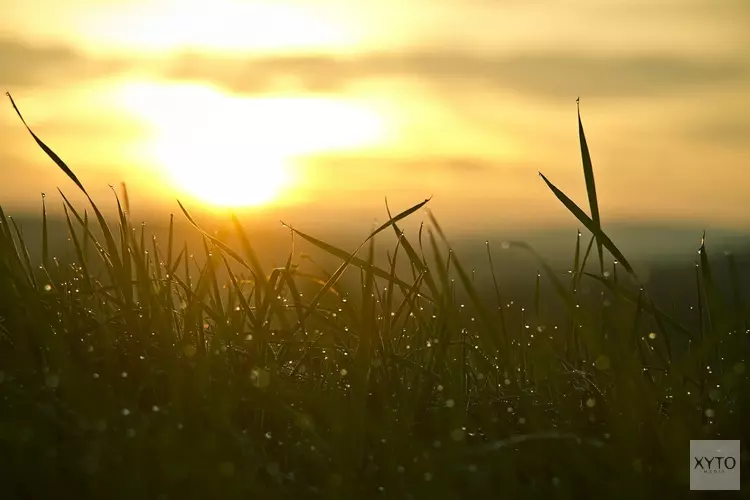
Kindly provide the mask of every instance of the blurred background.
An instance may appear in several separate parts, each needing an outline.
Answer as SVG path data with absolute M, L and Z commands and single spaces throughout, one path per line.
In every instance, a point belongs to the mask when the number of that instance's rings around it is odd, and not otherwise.
M 432 196 L 429 205 L 448 233 L 462 242 L 521 237 L 548 248 L 562 245 L 570 255 L 577 223 L 540 180 L 539 170 L 583 207 L 587 205 L 578 138 L 576 100 L 579 96 L 597 181 L 602 221 L 624 250 L 650 256 L 693 255 L 704 227 L 719 251 L 741 244 L 750 224 L 750 6 L 746 0 L 405 0 L 275 0 L 271 1 L 193 0 L 28 0 L 4 5 L 0 26 L 0 87 L 10 92 L 33 130 L 70 165 L 101 206 L 115 208 L 111 186 L 126 182 L 134 216 L 165 226 L 178 198 L 202 217 L 220 220 L 233 211 L 258 228 L 286 236 L 279 219 L 316 234 L 364 236 L 376 221 L 386 221 L 385 196 L 395 213 Z M 61 210 L 58 187 L 74 200 L 82 200 L 73 185 L 33 142 L 7 100 L 0 109 L 0 201 L 6 211 L 31 223 L 40 213 L 42 191 L 53 215 Z M 417 214 L 411 228 L 425 218 Z

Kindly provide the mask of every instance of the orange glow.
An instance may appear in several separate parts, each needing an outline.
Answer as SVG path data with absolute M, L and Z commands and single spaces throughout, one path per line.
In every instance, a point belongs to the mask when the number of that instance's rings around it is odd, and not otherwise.
M 377 143 L 386 137 L 384 120 L 373 110 L 343 99 L 300 97 L 279 97 L 245 98 L 229 95 L 211 87 L 185 84 L 181 85 L 136 82 L 122 85 L 119 99 L 126 110 L 146 122 L 151 130 L 151 137 L 143 146 L 147 158 L 167 172 L 178 191 L 214 206 L 232 207 L 264 205 L 281 199 L 304 180 L 294 161 L 310 154 L 354 148 Z
M 251 50 L 265 52 L 304 49 L 350 48 L 358 42 L 357 33 L 331 11 L 302 4 L 286 5 L 275 2 L 254 2 L 223 0 L 209 2 L 198 0 L 161 0 L 157 2 L 140 3 L 136 2 L 128 7 L 123 6 L 114 13 L 109 9 L 103 8 L 85 16 L 85 26 L 81 26 L 89 39 L 108 45 L 150 52 L 190 48 L 195 49 L 226 52 Z

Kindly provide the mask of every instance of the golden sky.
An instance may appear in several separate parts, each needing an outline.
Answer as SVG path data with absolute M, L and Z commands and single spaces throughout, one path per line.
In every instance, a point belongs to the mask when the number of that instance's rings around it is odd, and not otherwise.
M 5 4 L 0 22 L 0 87 L 11 92 L 31 127 L 71 165 L 98 200 L 111 196 L 108 184 L 128 183 L 133 204 L 175 210 L 175 197 L 204 206 L 255 204 L 300 220 L 337 214 L 382 216 L 385 195 L 400 209 L 433 195 L 432 207 L 447 225 L 491 225 L 493 221 L 540 222 L 571 219 L 536 175 L 539 170 L 581 204 L 586 204 L 576 125 L 576 97 L 580 96 L 604 219 L 683 219 L 739 227 L 750 226 L 750 4 L 747 0 L 292 0 L 281 1 L 183 0 L 26 0 Z M 6 101 L 0 110 L 0 203 L 7 207 L 38 207 L 40 192 L 73 191 L 73 185 L 39 152 Z

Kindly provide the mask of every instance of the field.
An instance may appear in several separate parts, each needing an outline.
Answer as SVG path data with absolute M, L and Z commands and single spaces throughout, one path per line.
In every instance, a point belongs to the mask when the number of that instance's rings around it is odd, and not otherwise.
M 119 218 L 108 221 L 92 199 L 85 207 L 66 202 L 67 248 L 51 245 L 45 208 L 40 248 L 28 248 L 25 232 L 0 209 L 0 474 L 5 498 L 332 498 L 452 499 L 457 498 L 699 498 L 688 489 L 690 439 L 742 439 L 743 489 L 748 489 L 750 420 L 741 416 L 750 402 L 747 372 L 750 311 L 735 257 L 710 258 L 704 244 L 679 285 L 660 289 L 657 301 L 603 228 L 583 125 L 579 125 L 588 214 L 545 177 L 541 179 L 586 231 L 571 240 L 570 269 L 562 275 L 522 241 L 486 244 L 484 283 L 453 248 L 434 217 L 416 234 L 401 233 L 401 225 L 430 204 L 428 199 L 396 214 L 355 249 L 343 249 L 290 226 L 294 241 L 316 250 L 310 259 L 291 246 L 280 267 L 263 268 L 253 236 L 236 219 L 230 234 L 215 234 L 179 206 L 201 242 L 189 248 L 170 231 L 165 241 L 150 237 L 145 227 L 131 219 L 127 198 L 117 200 Z M 495 269 L 510 251 L 534 258 L 540 273 L 521 291 L 496 278 Z M 86 189 L 67 165 L 34 134 L 35 141 L 82 192 Z M 668 307 L 670 292 L 689 301 L 689 308 Z M 384 256 L 376 251 L 375 240 L 389 248 Z M 330 268 L 314 264 L 325 259 L 338 263 Z

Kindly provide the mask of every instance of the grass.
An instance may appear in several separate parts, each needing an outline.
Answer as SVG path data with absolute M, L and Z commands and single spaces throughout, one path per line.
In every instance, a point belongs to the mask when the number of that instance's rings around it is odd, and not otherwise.
M 428 199 L 393 216 L 351 253 L 287 225 L 290 234 L 341 260 L 335 271 L 309 270 L 292 249 L 283 267 L 263 270 L 250 236 L 234 218 L 234 247 L 202 227 L 181 204 L 181 212 L 204 238 L 199 260 L 170 233 L 167 243 L 151 239 L 129 217 L 129 203 L 117 201 L 119 219 L 111 227 L 72 170 L 29 129 L 36 142 L 89 199 L 88 207 L 74 207 L 62 193 L 74 260 L 58 262 L 48 244 L 46 204 L 43 209 L 42 262 L 32 262 L 22 231 L 0 210 L 0 467 L 5 498 L 446 498 L 690 498 L 687 463 L 690 438 L 750 439 L 741 409 L 747 406 L 748 307 L 739 282 L 728 296 L 717 285 L 703 244 L 695 269 L 698 322 L 687 322 L 656 307 L 626 259 L 605 232 L 599 214 L 591 159 L 579 115 L 581 149 L 591 217 L 542 175 L 550 190 L 592 235 L 587 244 L 578 233 L 571 272 L 563 278 L 522 241 L 486 248 L 494 285 L 491 297 L 477 291 L 472 271 L 459 260 L 434 216 L 412 241 L 399 229 L 399 222 L 428 205 Z M 533 303 L 528 309 L 512 302 L 513 293 L 494 277 L 494 263 L 502 251 L 527 251 L 540 262 Z M 374 237 L 395 236 L 385 264 L 375 257 Z M 555 296 L 540 295 L 542 279 L 550 281 Z M 562 305 L 564 316 L 551 316 L 552 304 Z

